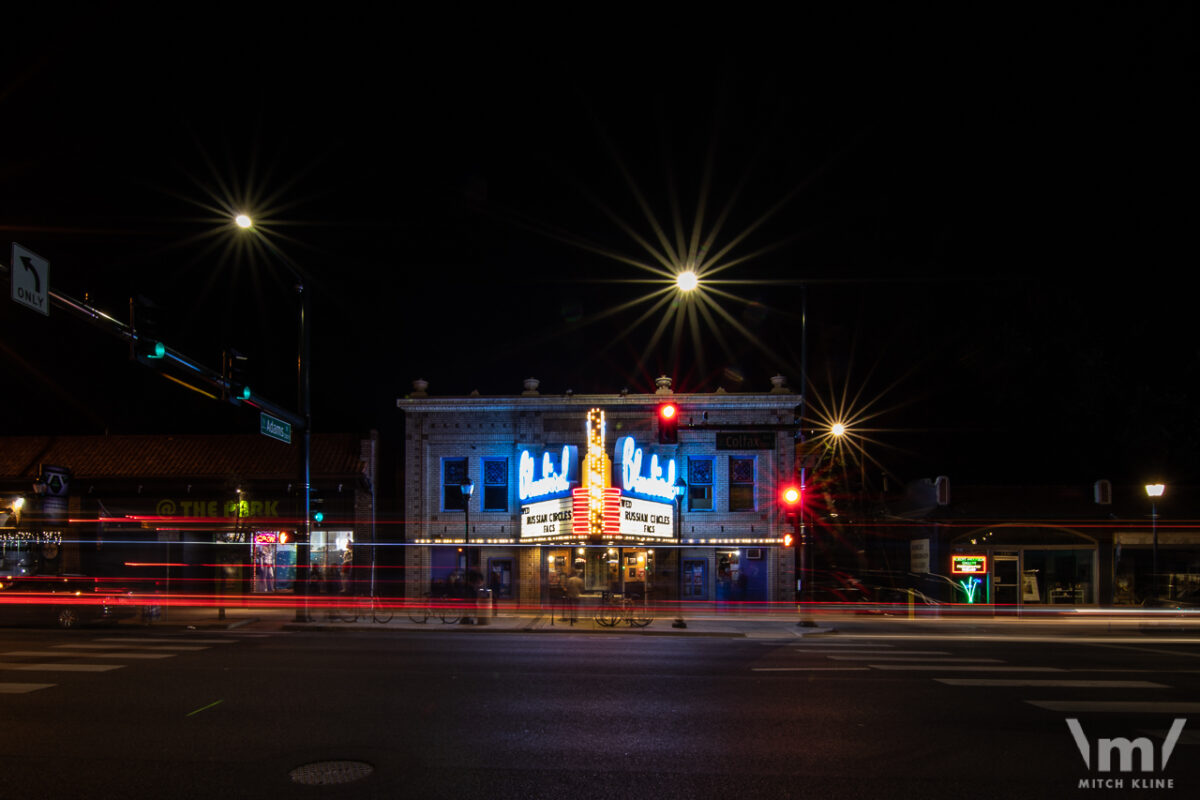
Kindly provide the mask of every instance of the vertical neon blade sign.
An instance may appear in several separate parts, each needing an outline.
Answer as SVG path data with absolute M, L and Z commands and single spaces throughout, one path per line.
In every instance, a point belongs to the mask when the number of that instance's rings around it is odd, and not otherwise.
M 588 447 L 586 469 L 586 481 L 588 496 L 588 532 L 590 536 L 600 537 L 604 531 L 604 500 L 607 478 L 605 474 L 604 461 L 605 420 L 603 410 L 594 408 L 589 411 L 587 423 Z

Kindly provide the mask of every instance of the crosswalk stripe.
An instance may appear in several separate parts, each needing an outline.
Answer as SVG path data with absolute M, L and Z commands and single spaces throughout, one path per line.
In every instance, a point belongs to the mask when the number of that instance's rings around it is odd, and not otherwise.
M 871 667 L 862 667 L 770 667 L 752 668 L 752 671 L 759 672 L 805 672 L 828 671 L 869 671 Z
M 1122 680 L 1082 680 L 1060 679 L 1008 679 L 968 678 L 935 678 L 934 680 L 948 685 L 963 686 L 1010 687 L 1045 687 L 1080 688 L 1171 688 L 1167 685 L 1150 681 Z
M 163 644 L 164 645 L 134 644 L 125 646 L 138 650 L 159 650 L 182 651 L 200 651 L 209 649 L 207 645 L 199 645 L 195 646 Z M 111 650 L 114 645 L 110 644 L 73 644 L 66 644 L 52 645 L 56 649 L 80 649 L 103 650 Z
M 1071 713 L 1098 712 L 1119 713 L 1172 714 L 1200 712 L 1200 702 L 1181 702 L 1159 701 L 1152 702 L 1130 701 L 1044 701 L 1025 700 L 1029 704 L 1052 711 Z
M 876 659 L 892 661 L 929 661 L 929 657 L 921 656 L 911 656 L 893 655 L 889 653 L 878 653 L 874 654 L 832 655 L 827 656 L 830 660 L 853 661 L 862 661 Z M 939 663 L 958 663 L 1003 663 L 1001 659 L 983 658 L 949 657 L 935 659 Z
M 945 671 L 975 671 L 998 672 L 1054 672 L 1059 673 L 1068 671 L 1060 668 L 1046 667 L 992 665 L 988 666 L 978 665 L 964 665 L 949 663 L 942 664 L 870 664 L 871 668 L 879 670 Z
M 110 671 L 123 668 L 124 665 L 67 663 L 28 663 L 0 662 L 0 671 L 54 671 L 77 672 L 97 672 Z
M 57 684 L 39 683 L 22 683 L 0 682 L 0 694 L 18 694 L 27 693 L 55 686 Z
M 832 650 L 812 648 L 795 648 L 801 652 L 815 654 L 840 655 L 864 655 L 882 658 L 891 658 L 895 656 L 947 656 L 951 654 L 947 651 L 934 651 L 902 650 L 881 651 L 872 649 L 844 649 Z
M 152 659 L 162 659 L 175 657 L 175 653 L 118 652 L 99 652 L 95 651 L 75 652 L 64 650 L 46 650 L 44 651 L 10 651 L 0 655 L 26 657 L 65 657 L 98 658 Z
M 137 643 L 150 643 L 161 644 L 165 646 L 172 640 L 162 638 L 146 637 L 105 637 L 93 639 L 97 642 L 126 643 L 132 644 Z M 236 640 L 230 639 L 200 639 L 187 637 L 179 639 L 189 645 L 198 644 L 231 644 L 236 642 Z

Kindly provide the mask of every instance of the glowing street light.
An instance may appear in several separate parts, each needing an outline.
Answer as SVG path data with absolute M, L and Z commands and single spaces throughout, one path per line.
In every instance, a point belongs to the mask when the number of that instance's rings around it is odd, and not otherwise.
M 281 264 L 291 272 L 296 281 L 296 289 L 300 299 L 299 318 L 299 350 L 297 362 L 297 402 L 299 414 L 303 421 L 301 465 L 301 484 L 303 491 L 303 540 L 297 542 L 296 572 L 294 586 L 297 594 L 303 594 L 304 602 L 296 604 L 296 621 L 308 622 L 307 571 L 310 566 L 306 561 L 311 543 L 312 513 L 311 470 L 311 332 L 309 326 L 311 292 L 307 290 L 302 275 L 285 260 L 281 260 Z M 235 225 L 244 230 L 252 230 L 253 220 L 243 212 L 234 218 Z
M 698 287 L 698 277 L 695 272 L 691 270 L 679 272 L 676 278 L 676 284 L 679 290 L 683 292 L 690 292 L 694 290 Z
M 1156 598 L 1158 594 L 1158 549 L 1156 500 L 1164 494 L 1165 485 L 1160 483 L 1144 485 L 1145 491 L 1151 502 L 1152 540 L 1153 545 L 1152 570 L 1152 586 Z
M 844 424 L 840 422 L 836 422 L 832 425 L 830 430 L 833 436 L 838 437 L 843 437 L 846 433 L 846 428 Z

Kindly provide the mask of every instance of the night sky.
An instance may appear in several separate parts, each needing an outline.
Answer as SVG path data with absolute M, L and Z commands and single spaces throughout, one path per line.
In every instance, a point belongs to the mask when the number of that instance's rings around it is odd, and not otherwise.
M 312 287 L 314 430 L 399 432 L 395 399 L 424 377 L 432 394 L 519 395 L 525 377 L 540 378 L 542 393 L 652 391 L 656 375 L 671 375 L 678 391 L 766 391 L 775 373 L 801 385 L 801 308 L 807 291 L 807 364 L 814 405 L 858 411 L 875 473 L 994 482 L 1198 480 L 1200 349 L 1194 330 L 1197 108 L 1194 21 L 1186 6 L 1086 7 L 1052 13 L 771 18 L 743 12 L 732 18 L 605 7 L 594 16 L 345 12 L 336 18 L 232 14 L 67 18 L 10 35 L 0 79 L 0 225 L 12 240 L 50 259 L 53 288 L 123 317 L 134 293 L 161 305 L 163 339 L 216 369 L 224 346 L 247 353 L 254 390 L 290 408 L 295 405 L 296 304 L 288 262 Z M 48 320 L 6 299 L 0 314 L 5 434 L 257 431 L 256 415 L 198 397 L 130 362 L 124 346 L 54 309 Z M 710 312 L 656 332 L 671 308 L 643 299 L 668 286 L 660 256 L 682 263 L 698 219 Z M 270 249 L 238 247 L 231 214 L 254 213 Z

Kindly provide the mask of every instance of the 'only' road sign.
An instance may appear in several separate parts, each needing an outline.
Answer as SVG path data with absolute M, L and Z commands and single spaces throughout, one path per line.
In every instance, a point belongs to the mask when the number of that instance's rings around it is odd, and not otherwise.
M 13 242 L 10 269 L 11 296 L 13 300 L 43 314 L 48 316 L 49 276 L 49 261 Z

